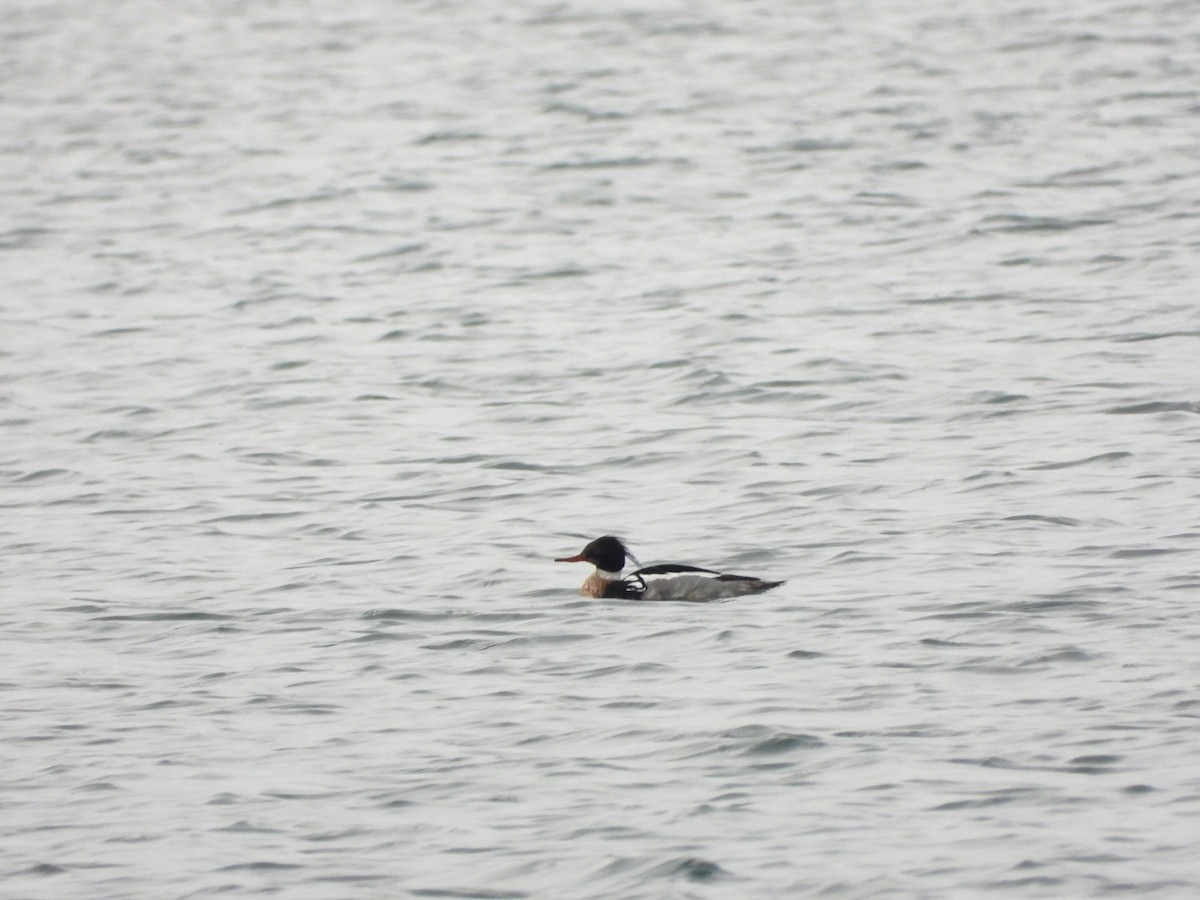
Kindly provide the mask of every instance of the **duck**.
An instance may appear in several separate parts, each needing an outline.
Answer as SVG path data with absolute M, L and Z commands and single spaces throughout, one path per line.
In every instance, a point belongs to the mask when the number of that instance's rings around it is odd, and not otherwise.
M 753 576 L 723 573 L 690 565 L 669 563 L 640 568 L 628 575 L 622 575 L 627 557 L 640 564 L 620 538 L 606 534 L 588 543 L 581 552 L 573 556 L 555 558 L 556 562 L 587 562 L 595 566 L 595 571 L 586 578 L 580 589 L 581 596 L 593 598 L 613 598 L 646 601 L 681 601 L 702 602 L 761 593 L 784 584 L 784 580 L 772 581 Z

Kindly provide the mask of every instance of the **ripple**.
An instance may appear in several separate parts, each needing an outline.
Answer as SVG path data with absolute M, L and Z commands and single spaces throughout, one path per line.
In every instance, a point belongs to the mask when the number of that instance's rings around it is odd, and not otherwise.
M 1149 401 L 1141 403 L 1114 407 L 1107 410 L 1108 413 L 1122 415 L 1153 414 L 1167 412 L 1177 412 L 1200 413 L 1200 403 L 1194 402 Z
M 522 900 L 532 895 L 519 891 L 509 891 L 480 888 L 411 888 L 408 892 L 415 896 L 422 897 L 453 898 L 462 898 L 462 900 Z
M 717 863 L 698 857 L 686 857 L 662 863 L 649 871 L 649 875 L 653 877 L 672 878 L 682 878 L 688 881 L 706 883 L 715 881 L 729 877 L 729 873 Z
M 1051 516 L 1035 514 L 1022 514 L 1004 517 L 1004 521 L 1017 522 L 1021 522 L 1042 523 L 1052 525 L 1068 527 L 1076 527 L 1081 524 L 1080 520 L 1064 516 Z
M 1028 468 L 1035 470 L 1055 470 L 1069 468 L 1101 462 L 1110 462 L 1129 458 L 1133 456 L 1132 452 L 1120 451 L 1115 451 L 1068 461 L 1035 465 Z
M 304 868 L 302 864 L 284 863 L 266 860 L 260 860 L 251 862 L 230 864 L 219 868 L 215 871 L 228 872 L 236 872 L 240 871 L 251 872 L 264 872 L 294 870 Z
M 823 747 L 826 743 L 815 736 L 804 734 L 777 734 L 755 743 L 744 751 L 748 755 L 772 755 L 790 752 L 794 750 Z

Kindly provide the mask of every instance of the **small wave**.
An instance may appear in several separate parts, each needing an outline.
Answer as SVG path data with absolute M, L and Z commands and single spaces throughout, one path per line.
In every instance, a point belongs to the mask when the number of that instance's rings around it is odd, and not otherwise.
M 416 888 L 406 891 L 414 896 L 423 897 L 448 898 L 461 898 L 461 900 L 523 900 L 531 895 L 521 891 L 502 891 L 480 888 Z
M 359 618 L 364 619 L 376 619 L 406 621 L 406 620 L 435 621 L 452 617 L 453 613 L 441 612 L 433 612 L 422 610 L 415 610 L 395 608 L 369 610 L 361 614 Z
M 1002 521 L 1021 522 L 1039 522 L 1048 524 L 1072 527 L 1077 526 L 1081 524 L 1079 520 L 1064 516 L 1050 516 L 1034 514 L 1024 514 L 1005 517 Z
M 111 615 L 96 617 L 96 621 L 224 621 L 236 618 L 230 615 L 197 611 L 186 611 L 184 612 L 168 612 L 137 614 Z
M 51 876 L 65 874 L 68 870 L 65 868 L 55 865 L 46 863 L 42 863 L 23 870 L 18 871 L 10 874 L 18 875 Z
M 1060 462 L 1040 464 L 1028 467 L 1032 470 L 1055 470 L 1069 468 L 1099 462 L 1110 462 L 1132 457 L 1133 453 L 1126 451 L 1113 451 L 1074 460 Z
M 1040 888 L 1050 888 L 1063 885 L 1065 879 L 1049 876 L 1030 876 L 1025 878 L 1013 879 L 1003 879 L 986 883 L 986 887 L 1001 890 L 1022 890 Z
M 648 874 L 655 876 L 669 878 L 681 878 L 695 882 L 710 882 L 726 877 L 730 874 L 717 863 L 698 857 L 686 857 L 666 862 L 654 867 Z
M 825 746 L 825 742 L 819 738 L 806 734 L 799 734 L 781 733 L 757 742 L 745 750 L 745 754 L 753 756 L 782 754 L 799 749 L 811 749 Z
M 1110 558 L 1119 559 L 1132 559 L 1152 557 L 1182 553 L 1192 552 L 1193 548 L 1190 547 L 1186 548 L 1140 548 L 1122 549 L 1114 551 L 1110 554 Z
M 952 811 L 968 809 L 980 809 L 1003 805 L 1022 799 L 1032 793 L 1033 789 L 1016 789 L 1004 791 L 978 798 L 971 798 L 954 801 L 946 802 L 933 807 L 933 811 Z
M 276 834 L 283 833 L 283 829 L 254 825 L 245 820 L 240 820 L 229 825 L 211 829 L 215 832 L 220 833 L 272 834 Z
M 406 633 L 384 632 L 370 632 L 348 640 L 346 643 L 354 644 L 359 643 L 394 642 L 404 641 L 413 639 L 413 635 Z
M 940 620 L 981 619 L 994 617 L 999 614 L 991 605 L 978 602 L 971 602 L 960 604 L 956 604 L 944 611 L 935 613 L 922 617 L 923 619 Z
M 1147 333 L 1137 333 L 1115 336 L 1113 340 L 1119 343 L 1125 343 L 1151 341 L 1180 337 L 1200 337 L 1200 330 L 1183 330 L 1179 331 L 1174 331 Z
M 567 170 L 582 170 L 638 168 L 657 165 L 669 165 L 674 166 L 685 165 L 689 162 L 683 159 L 634 156 L 627 157 L 597 158 L 588 160 L 570 161 L 551 163 L 543 167 L 546 171 Z
M 307 204 L 322 203 L 352 195 L 355 191 L 349 188 L 321 190 L 310 194 L 278 198 L 259 203 L 236 208 L 227 211 L 227 215 L 237 216 Z
M 51 468 L 33 471 L 16 479 L 16 483 L 25 483 L 44 480 L 50 478 L 58 478 L 58 477 L 71 474 L 70 470 L 59 468 Z
M 1200 402 L 1178 402 L 1153 401 L 1141 403 L 1114 407 L 1107 410 L 1108 414 L 1125 415 L 1150 414 L 1168 412 L 1183 412 L 1195 414 L 1200 414 Z
M 589 121 L 599 121 L 628 118 L 628 113 L 615 110 L 601 110 L 589 107 L 576 103 L 554 102 L 543 106 L 542 111 L 547 114 L 562 113 L 577 116 Z
M 394 881 L 394 876 L 389 874 L 371 874 L 359 873 L 353 874 L 344 873 L 340 874 L 315 875 L 311 881 L 318 883 L 351 884 Z
M 1019 769 L 1023 767 L 1005 758 L 992 756 L 993 757 L 975 758 L 950 758 L 948 762 L 961 765 L 975 766 L 992 769 Z
M 905 301 L 910 305 L 940 305 L 962 303 L 983 303 L 1006 302 L 1015 299 L 1016 295 L 1009 293 L 965 294 L 936 295 L 929 297 L 919 297 Z
M 472 142 L 485 138 L 482 132 L 460 130 L 431 131 L 413 141 L 415 146 L 426 146 L 434 144 Z
M 1112 219 L 1090 218 L 1073 219 L 1049 216 L 1000 215 L 989 217 L 983 220 L 981 230 L 988 233 L 1062 232 L 1082 228 L 1086 228 L 1112 224 Z
M 594 640 L 595 636 L 591 634 L 577 633 L 561 633 L 559 634 L 550 634 L 514 637 L 501 642 L 502 646 L 507 647 L 535 646 L 544 645 L 554 645 L 568 643 L 584 642 Z
M 1028 659 L 1021 663 L 1021 667 L 1026 668 L 1062 662 L 1085 662 L 1093 660 L 1095 656 L 1077 647 L 1069 646 L 1058 649 L 1052 652 Z
M 412 242 L 394 246 L 388 249 L 355 257 L 351 262 L 367 262 L 407 255 L 427 249 L 429 245 L 419 242 Z
M 1008 612 L 1030 613 L 1049 612 L 1060 610 L 1092 610 L 1104 606 L 1099 600 L 1082 598 L 1073 591 L 1059 594 L 1042 595 L 1041 599 L 1018 601 L 1004 605 L 1001 609 Z
M 97 443 L 110 441 L 131 440 L 141 441 L 150 439 L 160 435 L 161 433 L 144 429 L 103 429 L 92 433 L 83 439 L 83 443 Z
M 973 397 L 979 402 L 994 405 L 1025 401 L 1030 399 L 1029 395 L 1000 392 L 984 392 Z
M 496 646 L 499 642 L 493 639 L 461 638 L 439 643 L 425 644 L 421 645 L 422 649 L 431 650 L 484 650 Z
M 1076 765 L 1103 766 L 1112 765 L 1119 762 L 1124 758 L 1118 755 L 1106 754 L 1098 754 L 1096 755 L 1083 755 L 1069 760 L 1069 764 Z
M 301 864 L 287 863 L 282 863 L 271 861 L 254 861 L 252 862 L 231 864 L 216 870 L 225 872 L 248 871 L 256 872 L 263 871 L 270 871 L 291 870 L 303 868 Z
M 849 150 L 855 148 L 856 144 L 851 141 L 833 138 L 802 138 L 787 142 L 775 148 L 762 148 L 769 151 L 780 150 L 791 153 L 812 153 Z
M 233 514 L 204 520 L 203 524 L 249 522 L 293 518 L 304 514 L 300 512 L 272 512 L 270 513 L 257 513 Z
M 617 700 L 608 702 L 601 704 L 601 708 L 612 709 L 653 709 L 658 707 L 662 704 L 656 701 Z

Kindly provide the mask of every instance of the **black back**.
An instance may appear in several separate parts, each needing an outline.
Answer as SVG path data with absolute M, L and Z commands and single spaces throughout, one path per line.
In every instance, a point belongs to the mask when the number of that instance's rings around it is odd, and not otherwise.
M 640 569 L 633 573 L 630 577 L 634 577 L 642 575 L 660 575 L 692 572 L 705 574 L 718 575 L 715 571 L 699 567 L 681 564 L 673 564 L 670 563 L 654 565 Z

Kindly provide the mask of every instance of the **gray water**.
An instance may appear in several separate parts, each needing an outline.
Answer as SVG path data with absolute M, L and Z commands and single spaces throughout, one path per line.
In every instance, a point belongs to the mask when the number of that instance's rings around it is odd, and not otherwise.
M 13 898 L 246 896 L 559 898 L 1196 896 L 1200 891 L 1200 304 L 1200 18 L 1195 3 L 793 2 L 307 2 L 29 0 L 8 5 L 0 27 L 0 642 L 0 895 Z M 707 605 L 582 600 L 583 567 L 550 562 L 609 531 L 624 536 L 644 563 L 685 562 L 789 581 L 769 594 Z

